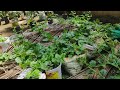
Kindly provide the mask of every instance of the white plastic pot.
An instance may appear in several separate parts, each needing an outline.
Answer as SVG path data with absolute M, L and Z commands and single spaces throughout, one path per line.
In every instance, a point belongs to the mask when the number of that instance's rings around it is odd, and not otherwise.
M 24 79 L 26 76 L 28 72 L 32 70 L 32 68 L 27 68 L 29 69 L 25 69 L 17 78 L 18 79 Z M 39 75 L 39 79 L 46 79 L 46 75 L 45 74 L 40 72 Z
M 62 78 L 61 65 L 61 63 L 58 67 L 48 71 L 46 71 L 46 75 L 47 79 L 62 79 Z
M 17 78 L 18 79 L 24 79 L 28 72 L 32 70 L 31 68 L 27 68 L 29 69 L 25 69 Z
M 40 71 L 40 75 L 39 79 L 62 79 L 61 65 L 61 63 L 58 67 L 48 71 L 47 70 L 45 75 L 45 73 L 41 73 Z M 32 70 L 32 68 L 27 68 L 29 69 L 25 69 L 17 78 L 18 79 L 24 79 L 28 72 Z

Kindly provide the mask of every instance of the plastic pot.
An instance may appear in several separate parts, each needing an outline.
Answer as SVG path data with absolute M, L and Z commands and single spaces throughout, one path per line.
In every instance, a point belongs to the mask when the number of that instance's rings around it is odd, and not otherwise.
M 21 29 L 19 25 L 15 27 L 15 30 L 19 33 L 20 33 Z
M 39 79 L 62 79 L 61 65 L 61 63 L 59 66 L 51 70 L 45 72 L 46 74 L 45 76 L 45 74 L 40 72 L 41 77 L 40 75 Z M 24 79 L 27 74 L 31 69 L 32 71 L 32 68 L 27 68 L 29 69 L 25 69 L 17 78 L 18 79 Z
M 47 71 L 46 72 L 46 78 L 49 79 L 62 79 L 62 78 L 61 65 L 61 63 L 59 66 L 51 70 Z
M 53 19 L 48 19 L 48 24 L 52 24 L 53 23 Z
M 31 23 L 29 24 L 31 28 L 35 26 L 33 22 L 29 22 Z
M 28 72 L 32 70 L 32 68 L 30 68 L 23 70 L 23 72 L 16 78 L 19 79 L 24 79 L 26 76 Z M 39 79 L 46 79 L 46 75 L 45 74 L 40 72 L 39 74 L 39 76 L 40 74 Z
M 5 22 L 5 24 L 8 24 L 9 22 L 8 17 L 3 17 L 3 19 Z

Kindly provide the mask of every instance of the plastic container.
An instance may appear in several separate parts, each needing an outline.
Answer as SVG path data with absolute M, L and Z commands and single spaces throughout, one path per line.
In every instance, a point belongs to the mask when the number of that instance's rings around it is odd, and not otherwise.
M 58 67 L 48 71 L 46 71 L 46 78 L 49 79 L 62 79 L 62 78 L 61 65 L 61 63 Z
M 26 76 L 28 72 L 32 70 L 32 68 L 27 68 L 29 69 L 25 69 L 17 78 L 18 79 L 24 79 Z M 39 76 L 40 74 L 39 79 L 46 79 L 46 75 L 45 74 L 40 72 L 39 74 Z
M 45 74 L 40 72 L 40 76 L 39 79 L 62 79 L 61 65 L 61 63 L 58 67 L 48 71 L 46 71 L 46 76 Z M 19 75 L 17 79 L 24 79 L 27 74 L 30 70 L 31 70 L 33 69 L 29 68 L 27 69 L 26 69 Z
M 25 69 L 17 78 L 18 79 L 24 79 L 28 72 L 32 70 L 31 68 L 27 68 L 29 69 Z

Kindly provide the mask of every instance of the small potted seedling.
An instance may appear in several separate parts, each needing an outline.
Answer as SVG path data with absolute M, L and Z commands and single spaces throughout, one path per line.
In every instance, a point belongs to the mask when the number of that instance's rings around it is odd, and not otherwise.
M 31 17 L 27 17 L 27 23 L 31 28 L 35 26 L 33 22 L 34 22 L 33 18 Z
M 61 66 L 62 63 L 64 58 L 65 58 L 65 54 L 64 53 L 62 54 L 56 54 L 54 51 L 54 46 L 47 46 L 49 47 L 44 46 L 41 44 L 32 43 L 27 40 L 23 39 L 22 38 L 20 42 L 18 39 L 16 43 L 14 43 L 14 49 L 12 54 L 14 55 L 15 53 L 16 58 L 15 56 L 15 60 L 21 67 L 21 68 L 25 69 L 28 68 L 32 68 L 33 71 L 30 72 L 28 76 L 33 79 L 34 77 L 34 79 L 38 78 L 38 74 L 41 72 L 44 73 L 45 71 L 46 75 L 46 78 L 49 79 L 62 79 Z M 24 52 L 24 57 L 23 55 Z M 27 58 L 24 58 L 25 57 Z
M 43 73 L 38 70 L 32 70 L 32 68 L 30 68 L 23 70 L 23 72 L 16 78 L 19 79 L 46 79 L 46 77 L 45 73 Z
M 12 28 L 13 28 L 15 33 L 19 33 L 21 29 L 21 27 L 20 27 L 18 22 L 18 18 L 16 16 L 16 19 L 15 17 L 13 21 L 12 19 Z
M 14 12 L 13 11 L 9 11 L 8 13 L 9 17 L 9 21 L 10 20 L 14 18 Z
M 9 13 L 8 11 L 9 20 L 16 18 L 17 18 L 21 15 L 18 14 L 21 14 L 17 11 L 10 11 Z
M 2 17 L 1 21 L 2 20 L 6 22 L 4 23 L 7 24 L 9 23 L 8 15 L 8 11 L 1 11 L 0 13 L 0 17 Z

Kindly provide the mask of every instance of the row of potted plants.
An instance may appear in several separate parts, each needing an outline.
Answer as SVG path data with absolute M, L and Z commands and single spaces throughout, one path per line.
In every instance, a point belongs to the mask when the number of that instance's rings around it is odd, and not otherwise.
M 39 16 L 40 21 L 41 20 L 44 20 L 46 16 L 45 15 L 44 11 L 39 11 L 41 12 L 37 11 L 0 11 L 0 24 L 1 26 L 1 21 L 5 21 L 5 24 L 7 24 L 11 21 L 8 21 L 14 19 L 18 20 L 18 18 L 21 18 L 21 20 L 24 20 L 26 16 L 28 20 L 29 19 L 30 19 L 36 17 L 34 16 Z M 32 18 L 30 18 L 30 17 L 31 17 Z
M 53 44 L 47 47 L 39 43 L 35 44 L 35 43 L 30 42 L 23 37 L 18 40 L 17 39 L 15 43 L 13 43 L 14 48 L 12 54 L 8 53 L 5 53 L 1 54 L 0 60 L 15 60 L 21 67 L 25 69 L 28 68 L 32 68 L 32 72 L 29 72 L 26 76 L 26 78 L 38 78 L 40 72 L 44 73 L 45 72 L 48 77 L 47 78 L 61 78 L 61 73 L 60 68 L 58 69 L 59 73 L 54 72 L 53 77 L 50 77 L 48 71 L 52 72 L 56 67 L 61 66 L 61 63 L 64 63 L 66 59 L 64 58 L 73 58 L 71 57 L 82 55 L 82 58 L 81 56 L 76 60 L 78 64 L 82 68 L 86 67 L 90 69 L 90 73 L 96 73 L 95 68 L 97 67 L 99 70 L 99 78 L 105 78 L 106 72 L 105 68 L 108 64 L 118 69 L 120 68 L 119 65 L 119 48 L 120 42 L 115 39 L 111 33 L 111 31 L 118 27 L 120 27 L 120 25 L 113 25 L 109 23 L 107 24 L 102 24 L 99 20 L 91 21 L 91 14 L 88 12 L 80 16 L 76 15 L 73 15 L 73 17 L 69 17 L 68 19 L 63 21 L 69 24 L 73 24 L 76 28 L 70 31 L 68 30 L 64 30 L 64 31 L 59 37 L 57 36 L 50 38 L 50 35 L 45 33 L 40 26 L 34 28 L 33 30 L 34 32 L 34 29 L 39 31 L 42 35 L 44 37 L 53 42 Z M 95 49 L 91 49 L 91 47 L 93 48 Z M 60 76 L 60 77 L 56 77 L 59 76 Z

